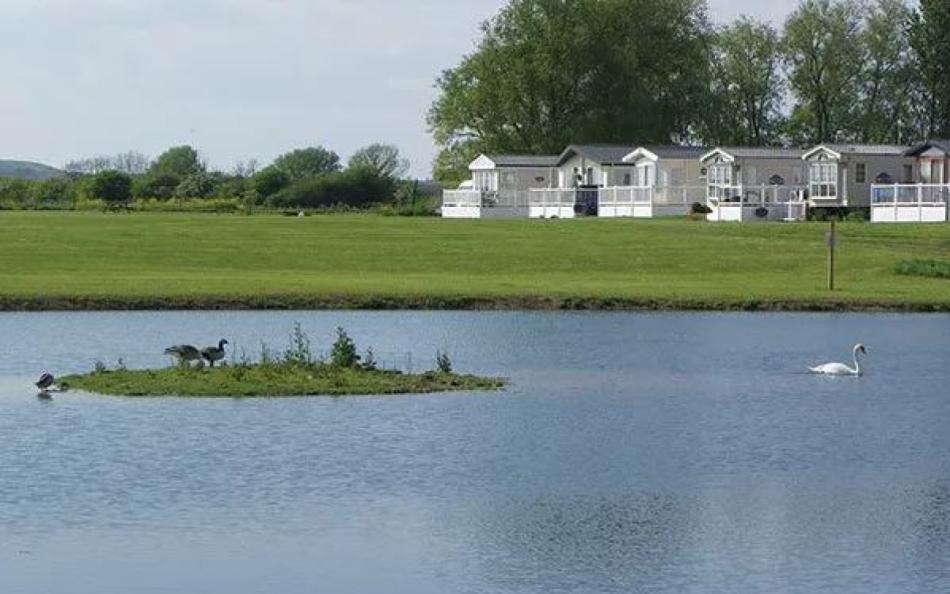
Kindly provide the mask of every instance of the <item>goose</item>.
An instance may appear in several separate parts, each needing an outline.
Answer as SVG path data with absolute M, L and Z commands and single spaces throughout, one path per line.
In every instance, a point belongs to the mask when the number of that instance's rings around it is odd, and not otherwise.
M 225 356 L 225 345 L 229 344 L 226 339 L 219 340 L 218 347 L 208 347 L 200 351 L 200 356 L 209 363 L 210 367 L 214 367 L 215 362 L 222 360 Z
M 867 350 L 863 344 L 856 344 L 853 350 L 853 356 L 854 366 L 853 368 L 843 363 L 829 363 L 815 367 L 809 367 L 810 372 L 816 374 L 840 376 L 862 376 L 863 373 L 858 356 L 867 354 Z
M 201 354 L 197 348 L 191 345 L 176 345 L 165 349 L 164 353 L 178 359 L 179 363 L 189 363 L 193 361 L 201 359 Z
M 33 384 L 43 392 L 48 392 L 49 389 L 55 385 L 55 378 L 52 374 L 48 373 L 43 373 L 38 380 Z

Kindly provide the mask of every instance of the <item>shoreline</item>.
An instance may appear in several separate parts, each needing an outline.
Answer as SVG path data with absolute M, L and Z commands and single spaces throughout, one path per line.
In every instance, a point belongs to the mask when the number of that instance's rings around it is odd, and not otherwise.
M 303 295 L 213 296 L 145 297 L 82 296 L 22 297 L 0 296 L 0 312 L 92 312 L 115 311 L 442 311 L 640 311 L 774 312 L 851 313 L 871 312 L 894 313 L 950 313 L 950 302 L 903 302 L 868 299 L 854 301 L 845 299 L 750 298 L 746 299 L 565 297 L 483 297 L 313 296 Z

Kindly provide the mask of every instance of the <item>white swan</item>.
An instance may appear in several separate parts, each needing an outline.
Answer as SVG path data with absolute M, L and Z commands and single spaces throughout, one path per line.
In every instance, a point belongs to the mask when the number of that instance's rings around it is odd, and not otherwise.
M 862 376 L 863 374 L 858 355 L 867 355 L 867 350 L 863 344 L 857 344 L 853 350 L 854 368 L 850 367 L 843 363 L 829 363 L 815 367 L 809 367 L 810 372 L 817 374 L 828 375 L 843 376 L 847 375 L 854 376 Z

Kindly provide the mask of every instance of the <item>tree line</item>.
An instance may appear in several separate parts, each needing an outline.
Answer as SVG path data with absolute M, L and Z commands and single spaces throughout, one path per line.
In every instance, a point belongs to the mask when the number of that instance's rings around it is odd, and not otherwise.
M 450 184 L 467 178 L 466 164 L 479 152 L 557 154 L 570 143 L 615 143 L 780 146 L 804 146 L 827 142 L 908 143 L 930 137 L 950 137 L 950 1 L 922 0 L 913 8 L 903 0 L 803 0 L 780 28 L 744 16 L 725 26 L 711 26 L 705 0 L 512 0 L 495 18 L 483 23 L 477 48 L 437 79 L 438 96 L 427 117 L 439 150 L 433 169 L 436 179 Z
M 262 167 L 255 161 L 239 163 L 229 172 L 211 169 L 195 148 L 188 146 L 172 147 L 153 160 L 140 153 L 133 152 L 75 160 L 64 165 L 65 176 L 43 181 L 0 179 L 0 208 L 67 208 L 86 205 L 118 206 L 133 203 L 158 203 L 218 199 L 245 206 L 264 206 L 276 208 L 316 208 L 336 206 L 358 207 L 409 199 L 415 202 L 415 185 L 404 180 L 410 165 L 394 145 L 374 144 L 357 151 L 344 166 L 337 153 L 320 146 L 294 150 L 278 157 L 269 165 Z

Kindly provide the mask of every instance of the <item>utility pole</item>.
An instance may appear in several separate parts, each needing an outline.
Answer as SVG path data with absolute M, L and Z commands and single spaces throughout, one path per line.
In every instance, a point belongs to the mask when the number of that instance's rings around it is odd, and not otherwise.
M 836 232 L 836 226 L 835 221 L 831 221 L 830 226 L 830 230 L 826 236 L 826 242 L 828 250 L 828 290 L 833 292 L 835 289 L 835 253 L 837 241 Z

